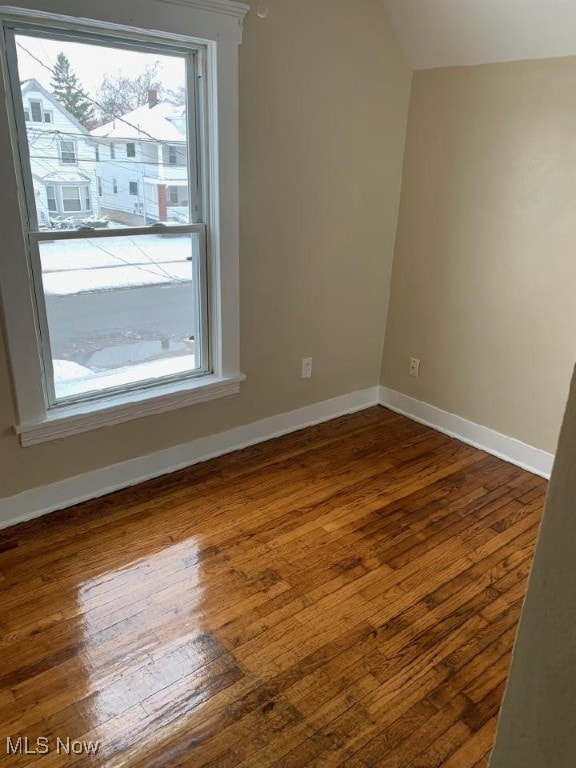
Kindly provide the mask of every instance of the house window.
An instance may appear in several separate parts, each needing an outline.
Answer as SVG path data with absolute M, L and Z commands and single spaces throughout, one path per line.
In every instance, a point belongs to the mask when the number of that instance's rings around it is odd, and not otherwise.
M 48 210 L 51 212 L 57 212 L 57 206 L 55 192 L 55 188 L 52 184 L 46 187 L 47 201 Z
M 172 186 L 168 188 L 168 200 L 171 205 L 178 205 L 178 188 L 174 186 Z
M 25 122 L 30 122 L 30 110 L 28 109 L 24 109 L 24 116 Z
M 95 160 L 98 162 L 100 159 L 99 145 L 96 145 L 95 148 Z
M 44 123 L 50 124 L 51 122 L 52 124 L 52 113 L 50 112 L 44 112 Z
M 135 158 L 136 156 L 136 147 L 135 143 L 127 143 L 126 147 L 127 157 L 130 158 Z
M 76 186 L 64 186 L 62 189 L 62 194 L 63 212 L 78 212 L 82 210 L 80 194 L 80 189 Z
M 30 109 L 32 118 L 32 122 L 43 122 L 42 105 L 41 101 L 31 100 L 30 103 Z
M 113 423 L 237 393 L 240 385 L 238 329 L 237 90 L 237 53 L 242 25 L 229 23 L 231 14 L 241 21 L 246 6 L 227 0 L 219 0 L 217 9 L 182 6 L 183 29 L 194 29 L 194 39 L 165 30 L 165 12 L 152 3 L 150 12 L 135 11 L 143 29 L 110 28 L 117 18 L 85 21 L 10 7 L 0 10 L 11 96 L 0 108 L 16 112 L 9 121 L 13 142 L 0 142 L 0 164 L 5 168 L 11 153 L 19 174 L 24 212 L 21 222 L 5 221 L 2 276 L 6 275 L 10 288 L 2 294 L 19 417 L 16 428 L 25 446 Z M 185 189 L 177 220 L 166 216 L 166 197 L 157 194 L 130 203 L 127 197 L 141 195 L 140 181 L 120 180 L 117 197 L 107 196 L 105 211 L 101 208 L 104 180 L 112 180 L 113 165 L 104 168 L 116 155 L 110 131 L 128 146 L 135 127 L 116 113 L 91 133 L 78 122 L 70 136 L 61 133 L 54 142 L 32 144 L 36 137 L 12 127 L 23 124 L 24 112 L 21 83 L 27 78 L 29 52 L 50 70 L 59 51 L 78 61 L 90 60 L 94 83 L 116 74 L 133 79 L 145 73 L 146 55 L 159 63 L 163 89 L 180 94 L 187 119 L 160 127 L 180 132 L 178 184 Z M 147 111 L 143 109 L 138 125 L 154 158 L 162 157 L 163 140 L 153 138 L 159 128 L 147 123 Z M 42 221 L 41 200 L 68 214 L 57 229 Z M 147 181 L 156 194 L 163 186 L 161 165 L 151 161 Z M 93 146 L 96 135 L 111 151 L 101 158 L 95 178 Z M 59 183 L 41 197 L 41 179 L 51 174 Z M 83 227 L 82 211 L 94 212 L 95 226 Z M 98 198 L 90 200 L 90 179 L 97 182 Z M 32 122 L 39 114 L 27 103 Z M 216 170 L 226 166 L 225 181 Z
M 60 140 L 60 156 L 62 164 L 71 164 L 75 165 L 77 161 L 76 154 L 76 149 L 74 141 L 66 140 Z
M 178 162 L 178 155 L 176 147 L 172 146 L 170 146 L 168 152 L 168 161 L 170 165 L 176 165 Z
M 113 178 L 113 193 L 116 194 L 118 193 L 118 188 L 117 179 L 115 178 Z

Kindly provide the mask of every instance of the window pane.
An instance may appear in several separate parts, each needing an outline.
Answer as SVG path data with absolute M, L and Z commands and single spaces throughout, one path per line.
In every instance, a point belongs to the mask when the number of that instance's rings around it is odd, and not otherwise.
M 63 187 L 62 190 L 63 206 L 63 210 L 67 212 L 75 212 L 81 210 L 80 191 L 78 187 Z
M 63 164 L 76 164 L 76 154 L 75 145 L 73 141 L 60 141 L 61 160 Z
M 47 189 L 47 198 L 48 210 L 51 212 L 57 212 L 57 207 L 55 193 L 55 188 L 52 186 L 47 186 L 46 191 Z
M 200 372 L 202 368 L 201 351 L 198 342 L 200 237 L 196 234 L 165 234 L 75 240 L 43 241 L 39 245 L 56 396 L 58 400 L 130 386 L 167 377 Z
M 29 109 L 31 120 L 26 123 L 33 189 L 28 196 L 31 205 L 35 205 L 39 229 L 82 227 L 81 217 L 63 216 L 60 221 L 48 216 L 38 201 L 46 198 L 45 184 L 89 184 L 94 217 L 107 222 L 110 228 L 147 226 L 157 223 L 187 224 L 199 221 L 196 140 L 192 142 L 193 154 L 189 156 L 188 125 L 187 57 L 183 54 L 165 53 L 159 45 L 157 50 L 141 51 L 111 47 L 86 34 L 85 41 L 55 36 L 36 37 L 32 33 L 15 33 L 17 56 L 23 106 Z M 178 205 L 168 199 L 169 186 L 179 187 Z M 194 170 L 193 184 L 189 184 L 190 168 Z M 194 115 L 190 125 L 197 125 Z
M 32 122 L 42 122 L 42 103 L 38 101 L 31 101 L 30 105 L 32 117 Z

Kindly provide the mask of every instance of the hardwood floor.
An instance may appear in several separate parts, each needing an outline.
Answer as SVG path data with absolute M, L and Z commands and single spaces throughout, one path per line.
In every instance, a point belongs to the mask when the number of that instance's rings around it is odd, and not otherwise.
M 373 408 L 0 532 L 0 766 L 104 766 L 256 768 L 287 767 L 482 768 L 487 766 L 546 488 L 546 481 L 386 410 Z M 8 754 L 7 736 L 16 750 L 24 736 L 30 754 Z M 100 741 L 97 755 L 87 755 L 81 741 Z

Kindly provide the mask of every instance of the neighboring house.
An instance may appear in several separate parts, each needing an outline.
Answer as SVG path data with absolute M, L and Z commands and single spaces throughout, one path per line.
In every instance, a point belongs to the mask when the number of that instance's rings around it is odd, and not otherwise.
M 187 169 L 187 134 L 185 106 L 166 101 L 157 102 L 155 92 L 150 91 L 148 103 L 92 131 L 91 135 L 99 141 L 97 170 L 101 212 L 113 221 L 129 225 L 170 221 L 189 223 L 189 193 Z
M 34 78 L 22 82 L 21 87 L 36 205 L 40 226 L 44 228 L 52 226 L 58 221 L 69 219 L 80 221 L 100 214 L 95 168 L 95 143 L 86 129 Z

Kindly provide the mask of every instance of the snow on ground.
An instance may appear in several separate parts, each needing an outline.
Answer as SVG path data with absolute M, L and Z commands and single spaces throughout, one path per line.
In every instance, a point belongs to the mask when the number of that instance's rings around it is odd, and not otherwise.
M 183 282 L 192 282 L 192 264 L 190 260 L 198 240 L 197 235 L 163 234 L 132 237 L 81 239 L 43 241 L 39 244 L 45 293 L 49 295 L 67 295 L 79 293 Z

